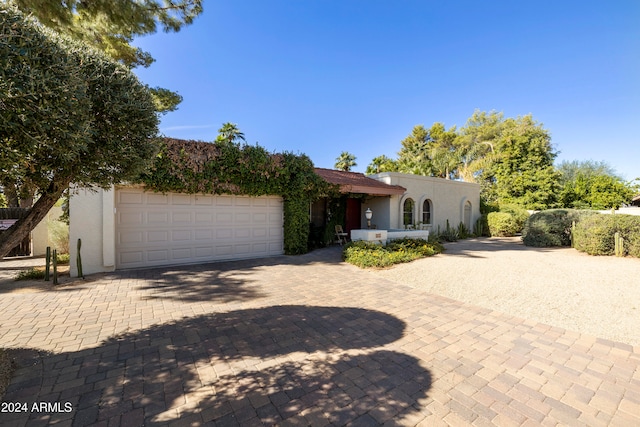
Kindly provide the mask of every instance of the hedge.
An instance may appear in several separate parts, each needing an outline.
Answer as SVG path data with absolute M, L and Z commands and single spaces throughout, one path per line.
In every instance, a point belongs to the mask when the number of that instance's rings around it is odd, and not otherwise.
M 571 226 L 574 221 L 578 223 L 588 216 L 598 215 L 596 211 L 585 210 L 563 209 L 551 209 L 535 213 L 529 217 L 525 223 L 522 235 L 524 244 L 528 246 L 538 247 L 571 246 Z
M 498 237 L 512 236 L 521 231 L 521 226 L 517 218 L 514 214 L 507 212 L 492 212 L 487 215 L 487 219 L 490 235 L 493 237 L 500 236 Z
M 591 255 L 613 255 L 615 246 L 614 238 L 616 231 L 624 240 L 624 253 L 636 257 L 640 257 L 640 216 L 627 215 L 621 214 L 605 214 L 590 216 L 577 223 L 574 232 L 574 247 L 578 250 L 585 252 Z

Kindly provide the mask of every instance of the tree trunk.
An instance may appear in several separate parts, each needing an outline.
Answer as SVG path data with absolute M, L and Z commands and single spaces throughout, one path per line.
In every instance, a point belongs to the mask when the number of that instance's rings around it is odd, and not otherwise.
M 49 211 L 60 198 L 64 191 L 69 186 L 69 180 L 61 183 L 52 182 L 46 192 L 43 193 L 24 218 L 20 219 L 0 236 L 0 260 L 4 257 L 30 233 L 46 216 Z

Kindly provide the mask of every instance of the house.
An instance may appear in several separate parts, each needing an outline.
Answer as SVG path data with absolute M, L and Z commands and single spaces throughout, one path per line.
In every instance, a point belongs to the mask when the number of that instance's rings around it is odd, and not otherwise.
M 348 233 L 354 229 L 367 228 L 366 210 L 370 209 L 373 214 L 371 224 L 379 229 L 404 229 L 408 227 L 425 228 L 433 232 L 445 229 L 448 220 L 450 227 L 457 227 L 461 222 L 470 232 L 480 215 L 480 184 L 393 172 L 385 172 L 369 176 L 359 173 L 316 168 L 316 173 L 330 183 L 338 185 L 341 191 L 346 197 L 346 212 L 343 227 Z M 316 225 L 326 220 L 322 213 L 328 202 L 320 200 L 312 206 L 312 222 Z
M 632 206 L 636 206 L 640 207 L 640 194 L 639 194 L 634 197 L 633 198 L 631 204 Z
M 145 191 L 144 186 L 114 186 L 110 189 L 75 189 L 70 200 L 70 225 L 69 238 L 71 259 L 75 260 L 78 252 L 76 243 L 80 238 L 83 273 L 107 272 L 119 269 L 128 269 L 274 256 L 284 254 L 283 201 L 282 196 L 261 196 L 167 193 Z M 367 228 L 365 212 L 368 207 L 373 211 L 373 224 L 380 228 L 403 228 L 407 225 L 423 223 L 435 231 L 439 225 L 443 230 L 448 219 L 452 227 L 462 222 L 471 230 L 479 212 L 479 185 L 435 178 L 396 173 L 382 173 L 368 177 L 363 174 L 316 168 L 316 174 L 339 187 L 342 197 L 346 230 Z M 326 226 L 331 218 L 331 201 L 325 198 L 317 201 L 310 206 L 310 222 Z M 71 262 L 71 276 L 77 275 L 77 264 Z

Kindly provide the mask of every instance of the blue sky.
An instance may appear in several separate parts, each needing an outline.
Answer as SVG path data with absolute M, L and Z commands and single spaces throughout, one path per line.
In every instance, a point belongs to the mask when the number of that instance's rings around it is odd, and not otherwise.
M 257 143 L 272 151 L 289 151 L 308 154 L 316 166 L 331 168 L 342 150 L 357 155 L 357 171 L 364 171 L 373 157 L 383 154 L 394 158 L 402 141 L 418 123 L 428 127 L 435 122 L 462 127 L 475 110 L 503 112 L 506 118 L 530 113 L 550 131 L 559 160 L 604 160 L 626 179 L 640 178 L 640 1 L 489 1 L 233 0 L 204 0 L 204 13 L 190 26 L 177 33 L 160 33 L 136 40 L 136 44 L 157 58 L 152 67 L 135 71 L 145 83 L 177 91 L 185 98 L 178 110 L 162 117 L 161 132 L 168 137 L 212 141 L 223 122 L 237 123 L 249 143 Z

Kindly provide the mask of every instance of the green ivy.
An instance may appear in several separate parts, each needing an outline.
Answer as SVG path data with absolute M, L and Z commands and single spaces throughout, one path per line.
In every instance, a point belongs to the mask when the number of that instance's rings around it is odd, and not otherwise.
M 284 222 L 284 250 L 286 254 L 301 254 L 307 252 L 309 233 L 309 204 L 317 198 L 330 192 L 332 187 L 315 173 L 313 164 L 307 156 L 290 153 L 270 153 L 261 146 L 242 145 L 221 141 L 210 143 L 198 141 L 186 141 L 166 138 L 152 168 L 140 177 L 140 182 L 153 191 L 168 192 L 247 195 L 251 196 L 278 195 L 283 198 Z

